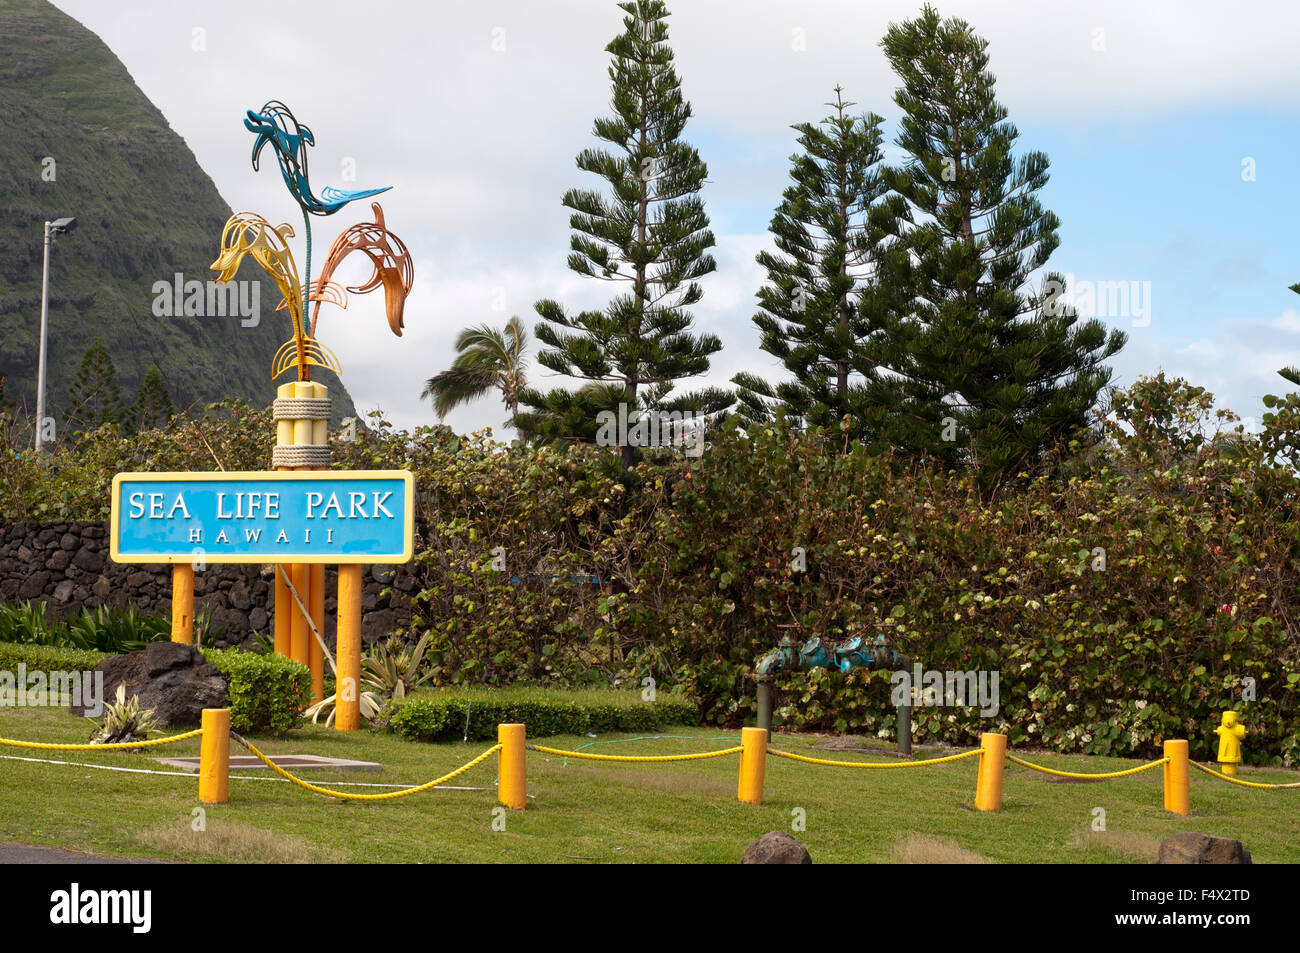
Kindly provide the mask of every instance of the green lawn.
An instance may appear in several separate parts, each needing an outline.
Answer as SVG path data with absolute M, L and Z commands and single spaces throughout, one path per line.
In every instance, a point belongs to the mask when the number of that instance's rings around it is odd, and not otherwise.
M 13 756 L 165 770 L 154 757 L 198 753 L 197 740 L 131 755 L 23 751 L 0 748 L 0 840 L 88 852 L 189 861 L 516 862 L 736 862 L 748 842 L 770 829 L 790 830 L 801 808 L 807 830 L 794 832 L 818 862 L 955 861 L 1106 863 L 1153 862 L 1160 837 L 1187 829 L 1241 839 L 1258 862 L 1300 863 L 1300 789 L 1271 791 L 1237 788 L 1194 771 L 1191 819 L 1163 813 L 1160 770 L 1106 782 L 1068 783 L 1009 764 L 1002 813 L 983 814 L 972 811 L 977 758 L 918 770 L 862 771 L 768 759 L 765 805 L 756 808 L 736 801 L 738 757 L 670 764 L 605 764 L 528 753 L 529 808 L 505 814 L 505 831 L 493 831 L 495 757 L 451 782 L 483 790 L 438 790 L 380 803 L 336 802 L 282 782 L 231 779 L 231 803 L 206 807 L 206 832 L 192 832 L 198 779 L 125 773 L 13 760 Z M 379 761 L 382 773 L 306 771 L 302 775 L 322 785 L 346 780 L 419 784 L 468 761 L 487 744 L 420 744 L 366 731 L 349 734 L 309 727 L 284 738 L 255 739 L 267 753 L 307 753 Z M 53 709 L 0 709 L 0 736 L 32 741 L 85 742 L 89 724 Z M 672 729 L 666 733 L 685 738 L 595 745 L 586 751 L 640 755 L 696 752 L 731 747 L 739 733 L 705 729 Z M 1029 759 L 1059 769 L 1098 773 L 1134 765 L 1121 759 L 1033 754 Z M 812 737 L 778 735 L 772 746 L 839 760 L 864 760 L 863 754 L 808 751 Z M 1243 779 L 1294 782 L 1296 772 L 1246 768 Z M 558 737 L 543 743 L 568 749 L 591 744 L 592 738 Z M 1095 808 L 1106 811 L 1106 832 L 1092 831 Z

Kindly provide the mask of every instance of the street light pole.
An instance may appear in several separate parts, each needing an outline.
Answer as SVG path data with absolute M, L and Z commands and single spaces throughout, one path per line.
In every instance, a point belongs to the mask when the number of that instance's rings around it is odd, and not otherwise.
M 42 448 L 45 414 L 46 364 L 48 315 L 48 292 L 50 249 L 52 240 L 51 229 L 51 222 L 47 220 L 44 224 L 44 256 L 42 288 L 40 336 L 39 349 L 36 416 L 35 450 L 39 452 Z
M 48 320 L 48 294 L 50 255 L 51 246 L 56 235 L 69 233 L 77 223 L 74 217 L 65 217 L 50 221 L 44 221 L 44 256 L 42 286 L 40 339 L 39 347 L 35 445 L 37 452 L 42 449 L 46 411 L 45 407 L 47 334 Z

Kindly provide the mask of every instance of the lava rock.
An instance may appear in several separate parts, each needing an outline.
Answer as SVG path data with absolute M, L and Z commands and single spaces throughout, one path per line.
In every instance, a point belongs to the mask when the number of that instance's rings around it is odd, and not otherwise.
M 770 831 L 748 845 L 740 862 L 742 864 L 812 864 L 811 857 L 806 848 L 790 835 L 782 831 Z
M 127 698 L 138 694 L 141 707 L 154 709 L 158 727 L 198 726 L 203 709 L 228 707 L 228 683 L 215 666 L 207 662 L 196 647 L 184 643 L 154 642 L 141 651 L 107 657 L 100 662 L 95 671 L 102 671 L 106 704 L 110 702 L 119 684 L 124 684 Z M 70 710 L 75 714 L 86 715 L 84 706 L 73 705 Z
M 1198 833 L 1186 832 L 1172 835 L 1163 839 L 1159 845 L 1158 864 L 1252 864 L 1250 852 L 1244 848 L 1241 841 Z

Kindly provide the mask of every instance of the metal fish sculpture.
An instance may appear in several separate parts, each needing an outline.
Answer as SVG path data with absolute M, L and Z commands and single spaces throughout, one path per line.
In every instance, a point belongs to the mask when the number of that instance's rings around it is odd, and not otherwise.
M 243 125 L 256 136 L 252 148 L 252 165 L 258 171 L 263 150 L 269 145 L 276 156 L 283 180 L 304 216 L 305 266 L 301 280 L 287 240 L 296 234 L 290 225 L 273 226 L 255 213 L 240 213 L 231 217 L 224 228 L 220 255 L 211 267 L 223 283 L 232 280 L 244 258 L 251 255 L 272 278 L 283 297 L 277 311 L 288 308 L 294 335 L 275 352 L 272 369 L 273 380 L 295 365 L 300 382 L 310 380 L 310 367 L 318 366 L 341 372 L 336 355 L 314 338 L 322 302 L 347 308 L 347 291 L 329 278 L 345 257 L 355 250 L 367 254 L 375 270 L 366 282 L 349 290 L 361 294 L 383 285 L 389 327 L 401 337 L 405 299 L 413 284 L 413 267 L 407 246 L 385 227 L 382 208 L 374 202 L 375 222 L 351 226 L 331 245 L 321 279 L 312 282 L 312 215 L 331 215 L 353 201 L 386 192 L 390 187 L 353 191 L 325 187 L 317 197 L 309 181 L 307 147 L 316 145 L 311 129 L 299 123 L 288 108 L 280 101 L 270 101 L 259 110 L 247 110 Z M 316 302 L 309 329 L 306 322 L 308 302 Z
M 400 238 L 386 228 L 383 210 L 378 202 L 371 202 L 376 220 L 372 223 L 364 222 L 351 226 L 337 237 L 328 250 L 318 286 L 314 286 L 312 299 L 315 303 L 311 324 L 311 335 L 315 334 L 321 303 L 333 300 L 327 296 L 338 287 L 328 280 L 346 257 L 354 252 L 362 252 L 369 258 L 373 269 L 371 276 L 360 285 L 348 287 L 348 291 L 357 294 L 367 293 L 382 285 L 384 289 L 387 320 L 392 333 L 400 337 L 404 326 L 404 304 L 413 284 L 413 263 L 407 246 Z
M 305 309 L 297 268 L 288 245 L 288 239 L 294 236 L 294 229 L 286 223 L 274 227 L 257 213 L 236 213 L 228 219 L 223 230 L 220 254 L 209 268 L 217 273 L 216 280 L 225 283 L 234 278 L 244 258 L 250 256 L 269 274 L 283 297 L 290 313 L 293 335 L 277 352 L 273 359 L 272 378 L 277 378 L 292 366 L 298 366 L 298 380 L 309 380 L 309 367 L 313 365 L 325 367 L 337 373 L 341 370 L 335 355 L 311 336 L 305 326 Z
M 333 214 L 350 202 L 385 192 L 391 187 L 352 191 L 325 187 L 318 198 L 312 191 L 309 179 L 307 146 L 315 144 L 311 129 L 298 123 L 284 103 L 270 101 L 257 111 L 248 110 L 243 125 L 256 136 L 252 150 L 252 163 L 255 170 L 260 169 L 260 154 L 269 143 L 276 156 L 285 184 L 304 212 L 321 216 Z

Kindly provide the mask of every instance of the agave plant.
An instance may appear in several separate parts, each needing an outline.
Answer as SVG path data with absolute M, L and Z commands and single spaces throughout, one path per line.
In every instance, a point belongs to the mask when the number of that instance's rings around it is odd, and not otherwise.
M 362 661 L 362 685 L 381 697 L 398 701 L 403 699 L 408 691 L 428 681 L 433 675 L 432 669 L 419 672 L 431 633 L 426 632 L 413 648 L 408 650 L 404 638 L 395 634 L 385 641 L 375 643 L 368 654 Z
M 325 727 L 333 726 L 337 712 L 337 691 L 304 710 L 304 714 L 310 717 L 313 724 L 319 723 L 320 716 L 325 715 Z M 371 691 L 361 691 L 359 698 L 360 715 L 368 721 L 374 720 L 382 711 L 384 704 L 384 700 Z
M 138 695 L 134 695 L 128 700 L 125 695 L 125 683 L 119 683 L 115 695 L 115 701 L 107 706 L 102 720 L 90 739 L 90 744 L 110 744 L 144 740 L 148 733 L 156 727 L 155 710 L 141 708 Z

